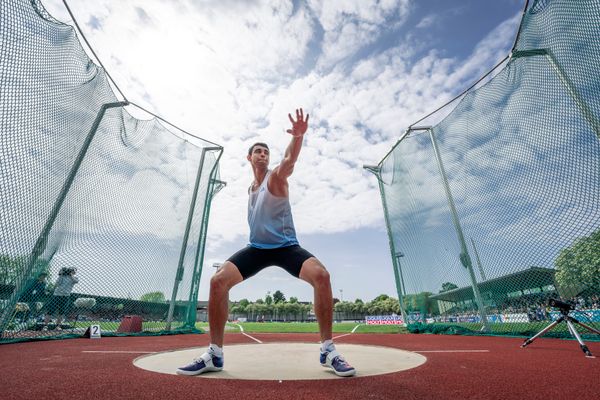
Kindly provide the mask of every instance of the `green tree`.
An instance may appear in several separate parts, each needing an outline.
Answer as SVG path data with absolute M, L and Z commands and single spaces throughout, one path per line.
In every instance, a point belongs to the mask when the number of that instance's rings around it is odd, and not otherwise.
M 276 290 L 273 295 L 273 299 L 275 303 L 285 302 L 286 299 L 283 293 L 279 290 Z
M 265 298 L 265 302 L 267 305 L 271 305 L 273 303 L 273 299 L 271 295 L 269 294 L 267 294 Z
M 271 321 L 272 321 L 274 310 L 274 308 L 275 304 L 273 303 L 269 304 L 265 304 L 265 319 L 267 315 L 270 317 Z
M 600 289 L 600 228 L 588 236 L 580 238 L 576 240 L 568 247 L 561 251 L 555 261 L 556 272 L 555 279 L 562 292 L 561 295 L 572 296 L 585 289 L 591 288 L 596 289 Z
M 288 304 L 290 314 L 293 316 L 295 320 L 298 320 L 300 315 L 302 314 L 302 306 L 297 301 L 295 302 L 291 302 L 291 300 Z
M 298 303 L 298 301 L 297 297 L 292 297 L 294 296 L 290 297 L 289 302 L 292 303 Z
M 230 313 L 236 315 L 244 314 L 246 310 L 247 309 L 239 304 L 233 304 L 230 308 Z
M 389 298 L 389 296 L 385 294 L 380 294 L 380 295 L 376 297 L 373 301 L 373 302 L 377 302 L 385 300 Z
M 14 284 L 19 274 L 22 274 L 27 262 L 28 257 L 24 256 L 19 256 L 15 257 L 0 254 L 0 284 L 4 284 L 9 285 Z M 43 272 L 49 275 L 49 265 L 50 261 L 45 259 L 40 258 L 35 263 L 30 277 L 25 277 L 25 281 L 31 278 L 35 279 L 39 274 Z
M 338 313 L 340 313 L 344 312 L 345 308 L 345 302 L 341 302 L 341 301 L 334 304 L 334 311 Z
M 304 321 L 312 311 L 312 304 L 300 304 L 301 320 Z
M 154 291 L 156 292 L 150 292 L 142 295 L 140 298 L 141 301 L 151 302 L 156 303 L 160 303 L 165 302 L 166 299 L 164 293 L 163 293 L 159 291 Z
M 284 321 L 290 320 L 291 319 L 290 316 L 293 315 L 294 315 L 294 305 L 291 303 L 285 302 L 280 304 L 282 304 L 282 306 L 284 317 Z
M 256 310 L 257 306 L 256 303 L 250 303 L 246 308 L 246 313 L 248 318 L 249 316 L 250 320 L 254 320 L 254 318 L 256 314 Z
M 276 302 L 273 307 L 273 312 L 275 315 L 275 319 L 278 320 L 282 320 L 284 319 L 285 307 L 284 308 L 285 303 L 283 302 Z
M 418 302 L 417 295 L 412 295 L 410 299 L 410 310 L 413 311 L 418 311 L 419 309 L 419 304 Z
M 381 314 L 383 310 L 382 307 L 381 302 L 372 301 L 365 304 L 365 307 L 368 314 L 372 315 L 376 315 Z
M 268 307 L 267 305 L 263 303 L 258 303 L 260 304 L 256 304 L 255 312 L 256 312 L 257 319 L 262 319 L 268 312 Z
M 244 307 L 245 308 L 250 304 L 249 300 L 248 300 L 244 298 L 239 301 L 240 306 Z
M 387 314 L 398 314 L 400 309 L 398 300 L 393 298 L 388 297 L 388 298 L 380 302 L 381 303 L 381 307 L 384 313 Z
M 442 288 L 440 289 L 439 293 L 441 293 L 455 289 L 456 289 L 459 287 L 455 284 L 450 282 L 446 282 L 442 284 Z
M 23 268 L 26 261 L 26 257 L 13 257 L 6 255 L 0 255 L 0 283 L 5 284 L 14 284 L 15 281 L 18 274 Z
M 366 311 L 365 310 L 365 306 L 362 300 L 357 299 L 353 305 L 352 310 L 353 313 L 356 317 L 356 315 L 360 315 L 362 319 Z

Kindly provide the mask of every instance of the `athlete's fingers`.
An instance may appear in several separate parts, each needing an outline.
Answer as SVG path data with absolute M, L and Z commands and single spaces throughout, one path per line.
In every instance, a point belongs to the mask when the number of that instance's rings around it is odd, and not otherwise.
M 300 108 L 300 115 L 299 113 L 300 117 L 301 122 L 303 119 L 303 110 L 304 109 Z
M 305 122 L 307 125 L 309 118 L 309 114 L 307 114 Z
M 295 122 L 292 117 L 290 113 L 288 113 L 288 116 L 292 124 L 295 124 Z

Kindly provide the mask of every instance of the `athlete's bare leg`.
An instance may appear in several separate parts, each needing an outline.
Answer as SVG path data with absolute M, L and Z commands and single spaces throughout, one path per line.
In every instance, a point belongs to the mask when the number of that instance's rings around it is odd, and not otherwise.
M 314 289 L 314 309 L 319 326 L 321 342 L 332 339 L 333 302 L 332 292 L 329 273 L 317 258 L 312 257 L 303 262 L 299 277 L 312 285 Z
M 208 310 L 209 322 L 209 333 L 212 343 L 222 348 L 224 337 L 224 329 L 229 312 L 228 307 L 228 300 L 229 290 L 238 283 L 242 282 L 243 278 L 238 269 L 232 262 L 226 261 L 212 277 L 210 283 L 210 289 Z

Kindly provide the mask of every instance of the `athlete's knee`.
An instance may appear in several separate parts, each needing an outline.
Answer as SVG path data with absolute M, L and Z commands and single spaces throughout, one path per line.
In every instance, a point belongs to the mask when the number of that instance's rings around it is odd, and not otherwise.
M 324 268 L 321 268 L 317 274 L 316 276 L 316 280 L 319 286 L 329 286 L 330 284 L 330 275 L 328 271 Z
M 326 287 L 330 286 L 330 275 L 323 265 L 319 263 L 313 265 L 311 273 L 312 281 L 313 286 L 318 287 Z
M 230 277 L 220 271 L 213 275 L 210 281 L 210 289 L 212 293 L 216 291 L 221 292 L 225 292 L 229 290 L 232 286 Z
M 240 282 L 242 278 L 239 272 L 235 266 L 231 262 L 227 262 L 211 277 L 210 284 L 210 288 L 212 292 L 216 291 L 223 292 L 227 291 L 236 284 Z
M 210 284 L 210 288 L 211 292 L 220 291 L 218 292 L 226 290 L 226 282 L 223 276 L 218 273 L 211 277 Z

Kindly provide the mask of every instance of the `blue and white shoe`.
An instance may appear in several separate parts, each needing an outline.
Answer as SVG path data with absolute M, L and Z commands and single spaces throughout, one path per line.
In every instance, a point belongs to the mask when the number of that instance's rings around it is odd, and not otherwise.
M 337 376 L 347 377 L 355 375 L 356 371 L 335 349 L 331 351 L 323 352 L 320 353 L 320 362 L 323 367 L 332 368 Z
M 223 357 L 218 357 L 213 354 L 206 352 L 199 357 L 194 359 L 191 363 L 185 366 L 181 367 L 176 370 L 176 373 L 180 375 L 186 375 L 190 376 L 197 375 L 207 372 L 216 371 L 222 371 L 224 363 Z

